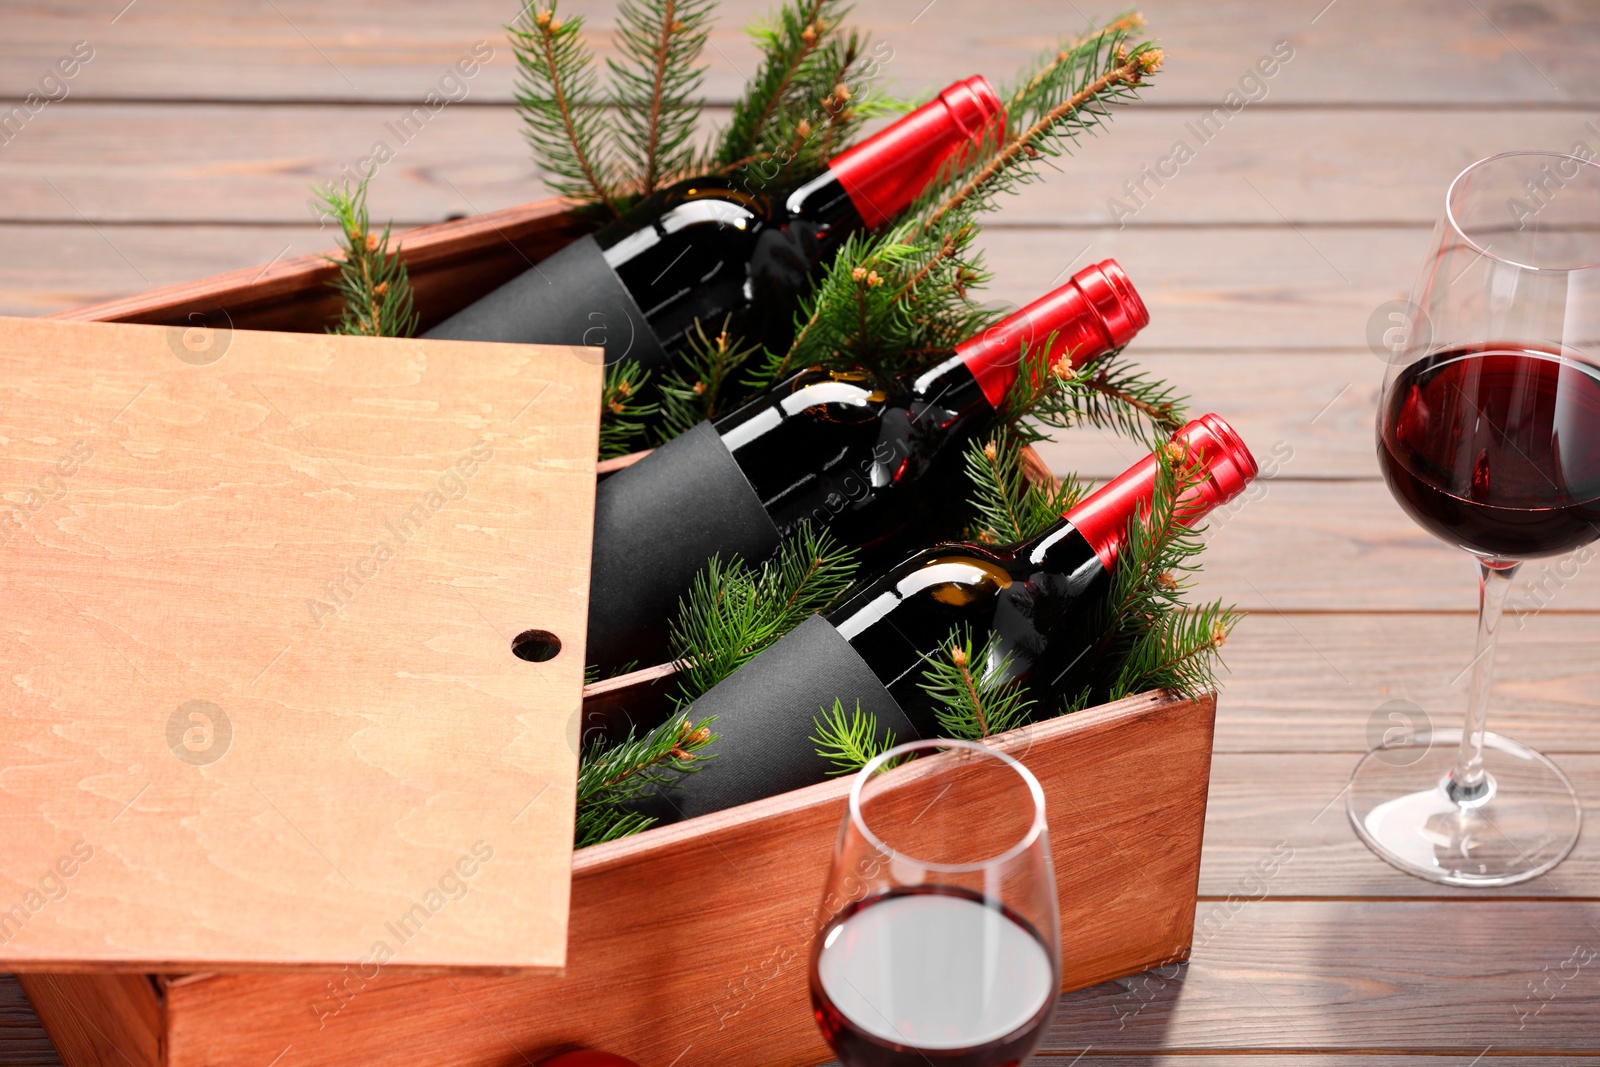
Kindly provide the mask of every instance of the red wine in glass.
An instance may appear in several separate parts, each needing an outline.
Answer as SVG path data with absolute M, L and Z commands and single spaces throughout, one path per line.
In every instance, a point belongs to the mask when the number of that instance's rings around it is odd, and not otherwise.
M 1482 556 L 1514 560 L 1560 553 L 1593 541 L 1600 533 L 1600 370 L 1571 356 L 1516 345 L 1481 344 L 1448 349 L 1422 358 L 1400 372 L 1392 384 L 1380 424 L 1379 461 L 1392 492 L 1412 518 L 1435 535 Z
M 811 984 L 814 1013 L 826 1040 L 849 1067 L 1015 1067 L 1036 1048 L 1051 1012 L 1059 982 L 1053 950 L 1034 928 L 1012 910 L 966 890 L 942 885 L 895 889 L 865 898 L 841 911 L 820 936 L 822 946 L 813 958 Z

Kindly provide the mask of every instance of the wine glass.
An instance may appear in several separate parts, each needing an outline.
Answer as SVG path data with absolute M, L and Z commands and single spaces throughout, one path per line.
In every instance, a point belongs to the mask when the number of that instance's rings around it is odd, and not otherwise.
M 1418 877 L 1460 886 L 1506 886 L 1549 871 L 1567 855 L 1578 838 L 1582 810 L 1569 780 L 1546 756 L 1485 729 L 1500 616 L 1521 561 L 1570 551 L 1600 537 L 1600 199 L 1600 166 L 1572 155 L 1516 151 L 1478 161 L 1455 178 L 1411 302 L 1415 318 L 1387 373 L 1377 421 L 1378 460 L 1391 491 L 1404 510 L 1428 531 L 1472 554 L 1478 563 L 1480 602 L 1476 651 L 1471 663 L 1464 730 L 1440 730 L 1370 751 L 1352 774 L 1346 804 L 1361 840 L 1387 862 Z
M 867 764 L 854 781 L 828 877 L 810 964 L 810 986 L 816 1019 L 828 1043 L 847 1067 L 927 1067 L 1009 1067 L 1025 1060 L 1037 1046 L 1053 1011 L 1060 984 L 1059 917 L 1042 790 L 1036 778 L 1014 758 L 972 742 L 930 739 L 897 746 Z

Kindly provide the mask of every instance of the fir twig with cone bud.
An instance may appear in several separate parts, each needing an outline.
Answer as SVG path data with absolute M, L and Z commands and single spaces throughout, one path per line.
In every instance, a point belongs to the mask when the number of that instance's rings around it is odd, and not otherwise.
M 597 84 L 595 63 L 581 32 L 583 17 L 561 18 L 556 0 L 528 5 L 516 23 L 507 28 L 520 71 L 515 96 L 524 125 L 524 131 L 549 184 L 557 193 L 580 202 L 599 205 L 610 217 L 620 217 L 619 192 L 614 176 L 615 132 L 613 118 L 603 106 L 607 101 Z
M 1200 529 L 1184 523 L 1185 496 L 1209 476 L 1203 465 L 1180 444 L 1169 442 L 1156 452 L 1159 464 L 1151 505 L 1133 516 L 1119 554 L 1099 631 L 1103 636 L 1091 654 L 1090 668 L 1095 681 L 1074 702 L 1079 706 L 1096 699 L 1113 699 L 1149 689 L 1166 688 L 1193 697 L 1214 687 L 1220 647 L 1240 617 L 1236 610 L 1217 601 L 1194 606 L 1186 602 L 1204 545 Z
M 628 804 L 659 788 L 669 788 L 682 775 L 695 773 L 707 758 L 698 753 L 717 739 L 711 728 L 715 716 L 696 722 L 680 714 L 637 740 L 631 735 L 623 742 L 611 745 L 598 738 L 582 751 L 578 773 L 575 848 L 624 837 L 653 825 L 655 819 L 627 808 Z
M 600 424 L 599 455 L 601 459 L 616 458 L 645 447 L 650 418 L 659 411 L 659 404 L 639 400 L 651 376 L 636 360 L 624 359 L 607 367 L 604 378 Z
M 975 741 L 1016 728 L 1028 721 L 1036 702 L 1012 676 L 1013 654 L 998 655 L 1000 636 L 993 633 L 981 648 L 974 652 L 970 627 L 960 626 L 953 630 L 941 651 L 924 657 L 924 674 L 918 685 L 936 701 L 935 715 L 943 737 Z
M 338 267 L 338 274 L 330 285 L 338 291 L 344 303 L 338 323 L 327 328 L 329 333 L 363 336 L 412 337 L 420 319 L 413 309 L 413 298 L 407 271 L 397 252 L 389 250 L 391 227 L 387 223 L 381 235 L 372 232 L 367 205 L 368 178 L 356 185 L 327 183 L 312 186 L 326 214 L 340 225 L 342 254 L 327 258 Z

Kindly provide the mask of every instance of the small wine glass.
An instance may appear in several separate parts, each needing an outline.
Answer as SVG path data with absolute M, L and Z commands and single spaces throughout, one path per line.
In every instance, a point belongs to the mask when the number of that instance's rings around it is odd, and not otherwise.
M 847 1067 L 1010 1067 L 1024 1061 L 1036 1048 L 1054 1009 L 1060 985 L 1059 916 L 1042 789 L 1034 776 L 1014 758 L 974 742 L 932 739 L 897 746 L 870 762 L 855 779 L 828 876 L 810 963 L 810 984 L 816 1019 L 828 1043 Z
M 1387 483 L 1404 510 L 1430 533 L 1473 554 L 1478 565 L 1480 602 L 1476 652 L 1470 663 L 1465 729 L 1433 731 L 1371 750 L 1351 775 L 1346 806 L 1357 833 L 1376 854 L 1403 871 L 1444 884 L 1487 887 L 1513 885 L 1547 872 L 1569 854 L 1580 832 L 1581 808 L 1569 778 L 1539 752 L 1485 730 L 1500 617 L 1521 561 L 1576 549 L 1600 537 L 1600 195 L 1600 166 L 1572 155 L 1514 151 L 1469 166 L 1451 184 L 1430 253 L 1413 294 L 1409 329 L 1392 354 L 1377 418 L 1378 458 Z

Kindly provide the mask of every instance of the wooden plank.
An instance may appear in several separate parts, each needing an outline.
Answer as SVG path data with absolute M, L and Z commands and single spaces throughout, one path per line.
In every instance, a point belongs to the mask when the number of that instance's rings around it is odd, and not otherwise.
M 205 18 L 186 8 L 143 2 L 125 13 L 41 4 L 11 14 L 0 71 L 0 93 L 27 93 L 74 40 L 89 39 L 96 56 L 71 85 L 82 96 L 140 98 L 418 100 L 479 40 L 496 47 L 496 57 L 471 86 L 474 99 L 509 100 L 512 67 L 501 26 L 517 9 L 494 0 L 464 0 L 447 8 L 420 3 L 319 5 L 311 0 L 285 0 L 262 6 L 233 0 L 206 8 Z M 1421 0 L 1398 8 L 1378 0 L 1344 0 L 1332 6 L 1239 0 L 1202 4 L 1178 0 L 1151 0 L 1141 6 L 1172 58 L 1152 97 L 1176 104 L 1214 106 L 1278 41 L 1291 41 L 1297 57 L 1272 84 L 1267 101 L 1284 103 L 1411 102 L 1507 104 L 1600 99 L 1600 77 L 1573 42 L 1593 38 L 1596 15 L 1582 0 L 1546 0 L 1536 5 L 1463 5 L 1444 0 Z M 933 89 L 970 70 L 1008 79 L 1020 64 L 1085 25 L 1078 11 L 1041 0 L 1021 0 L 976 10 L 968 4 L 881 0 L 858 9 L 853 20 L 893 49 L 885 80 L 900 92 Z M 755 68 L 756 54 L 741 27 L 775 6 L 765 0 L 727 0 L 706 53 L 708 97 L 728 102 Z M 584 4 L 602 59 L 612 53 L 609 37 L 614 1 Z M 960 41 L 960 70 L 952 71 L 952 42 Z
M 1475 622 L 1472 615 L 1354 614 L 1281 616 L 1263 611 L 1243 619 L 1223 649 L 1227 665 L 1216 741 L 1217 751 L 1233 753 L 1336 752 L 1353 756 L 1370 748 L 1367 732 L 1371 718 L 1388 719 L 1381 706 L 1392 700 L 1412 700 L 1438 728 L 1459 726 L 1465 703 L 1465 669 L 1471 659 Z M 1600 642 L 1600 617 L 1535 611 L 1532 593 L 1519 589 L 1502 629 L 1489 727 L 1551 753 L 1600 752 L 1600 667 L 1593 652 Z M 1463 600 L 1472 596 L 1469 574 Z M 1580 580 L 1592 587 L 1595 579 L 1587 574 Z
M 165 1067 L 163 1029 L 165 1013 L 151 976 L 140 974 L 27 975 L 17 976 L 32 1005 L 47 1022 L 46 1028 L 55 1049 L 71 1067 Z
M 1600 842 L 1593 833 L 1581 838 L 1573 853 L 1547 876 L 1504 889 L 1466 889 L 1444 886 L 1408 876 L 1380 860 L 1355 837 L 1346 812 L 1343 793 L 1357 757 L 1353 754 L 1218 754 L 1214 760 L 1201 873 L 1199 914 L 1202 919 L 1250 900 L 1308 897 L 1434 897 L 1469 900 L 1497 897 L 1535 897 L 1600 899 Z M 1584 800 L 1586 821 L 1600 816 L 1600 756 L 1568 754 L 1556 757 Z M 1495 725 L 1512 733 L 1510 722 Z
M 322 217 L 309 203 L 311 180 L 358 174 L 379 140 L 393 152 L 370 190 L 374 216 L 410 226 L 507 207 L 549 195 L 510 105 L 455 107 L 412 113 L 401 105 L 350 106 L 83 104 L 71 102 L 24 132 L 0 152 L 0 180 L 10 192 L 1 214 L 7 221 L 62 222 L 307 223 Z M 1569 150 L 1580 140 L 1600 149 L 1600 121 L 1588 112 L 1363 108 L 1317 112 L 1265 108 L 1243 112 L 1203 147 L 1187 110 L 1120 108 L 1108 133 L 1085 141 L 1049 180 L 1026 188 L 994 218 L 1007 226 L 1224 224 L 1395 223 L 1429 228 L 1441 208 L 1445 188 L 1462 166 L 1511 145 Z M 1190 162 L 1148 175 L 1181 139 L 1197 152 Z M 1372 143 L 1405 143 L 1404 153 L 1374 154 L 1364 149 Z M 724 121 L 727 109 L 715 109 L 711 121 Z
M 1097 229 L 1074 232 L 991 229 L 981 238 L 995 280 L 986 298 L 1021 306 L 1061 282 L 1077 267 L 1109 256 L 1119 259 L 1150 308 L 1152 321 L 1136 343 L 1140 348 L 1173 351 L 1262 349 L 1274 352 L 1364 346 L 1368 321 L 1382 302 L 1404 296 L 1427 250 L 1427 231 L 1380 228 L 1223 228 L 1215 230 L 1159 229 Z M 0 239 L 11 254 L 0 265 L 0 311 L 12 314 L 45 314 L 240 268 L 327 249 L 328 235 L 312 226 L 73 226 L 26 224 L 0 227 Z
M 33 971 L 318 967 L 386 954 L 385 966 L 550 971 L 564 962 L 576 750 L 567 737 L 580 697 L 600 368 L 591 350 L 214 330 L 199 349 L 184 329 L 11 319 L 0 324 L 0 432 L 8 507 L 0 514 L 5 612 L 0 663 L 14 684 L 0 759 L 14 769 L 0 793 L 5 911 L 0 960 Z M 514 635 L 537 628 L 559 639 L 547 663 L 518 658 Z
M 826 1054 L 809 1012 L 805 961 L 816 929 L 812 917 L 850 783 L 840 779 L 575 854 L 571 940 L 566 972 L 560 978 L 396 977 L 383 968 L 290 975 L 198 975 L 167 985 L 170 1067 L 268 1063 L 289 1044 L 303 1067 L 369 1062 L 444 1067 L 501 1061 L 510 1050 L 533 1062 L 573 1046 L 607 1048 L 648 1065 L 664 1065 L 694 1049 L 684 1063 L 798 1065 L 818 1062 Z M 1067 988 L 1129 972 L 1186 945 L 1192 910 L 1212 727 L 1212 705 L 1145 695 L 997 737 L 995 743 L 1034 769 L 1045 791 L 1064 926 L 1073 933 L 1062 982 Z M 916 776 L 920 763 L 891 773 Z
M 1403 513 L 1381 481 L 1328 482 L 1283 479 L 1257 483 L 1258 491 L 1213 514 L 1204 570 L 1195 587 L 1201 597 L 1220 597 L 1256 612 L 1476 610 L 1476 572 L 1466 553 L 1432 537 Z M 1600 584 L 1580 572 L 1545 600 L 1562 610 L 1600 609 Z M 1558 560 L 1529 563 L 1527 578 L 1541 582 L 1558 581 L 1562 565 Z M 1556 578 L 1546 577 L 1547 566 Z
M 1212 411 L 1223 414 L 1245 439 L 1267 479 L 1378 479 L 1374 444 L 1374 421 L 1386 365 L 1369 353 L 1169 353 L 1150 349 L 1138 338 L 1128 350 L 1128 358 L 1149 373 L 1165 380 L 1188 399 L 1189 410 L 1196 414 Z M 1075 471 L 1082 477 L 1104 478 L 1115 475 L 1138 459 L 1139 443 L 1110 432 L 1089 427 L 1057 431 L 1052 441 L 1036 446 L 1041 457 L 1057 475 Z
M 0 1067 L 61 1067 L 61 1063 L 50 1040 L 15 976 L 0 973 Z
M 1135 1051 L 1277 1051 L 1457 1053 L 1463 1055 L 1597 1051 L 1593 1021 L 1600 1012 L 1600 986 L 1593 974 L 1600 961 L 1600 903 L 1466 900 L 1430 901 L 1268 901 L 1248 903 L 1200 935 L 1191 962 L 1067 996 L 1057 1010 L 1047 1043 L 1058 1050 Z

